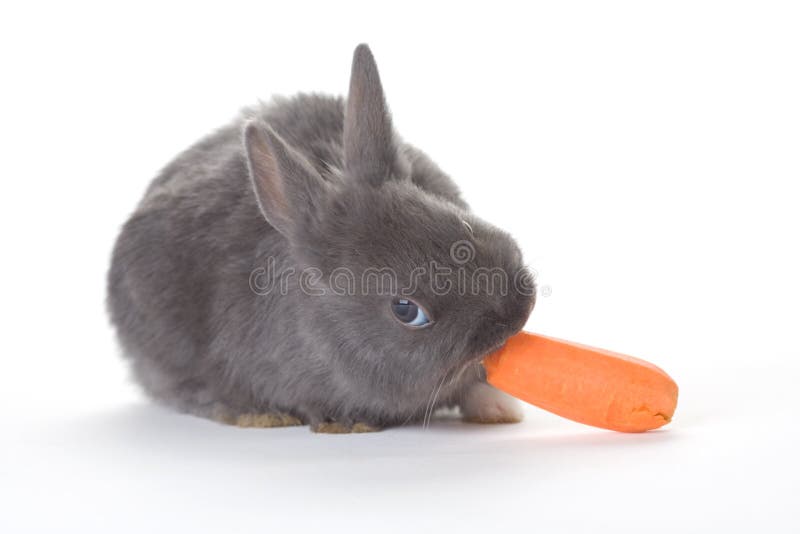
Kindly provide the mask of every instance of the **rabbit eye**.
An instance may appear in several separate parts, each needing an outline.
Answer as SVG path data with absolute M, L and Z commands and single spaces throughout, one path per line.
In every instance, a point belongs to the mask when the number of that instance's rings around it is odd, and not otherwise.
M 404 324 L 408 326 L 422 327 L 430 323 L 430 320 L 423 309 L 411 300 L 405 299 L 396 299 L 391 303 L 392 311 L 397 319 Z

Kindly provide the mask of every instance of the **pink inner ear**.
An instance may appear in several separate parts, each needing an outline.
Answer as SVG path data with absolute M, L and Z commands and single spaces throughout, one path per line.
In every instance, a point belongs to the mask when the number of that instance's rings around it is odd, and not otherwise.
M 256 182 L 261 190 L 262 195 L 271 200 L 274 209 L 281 213 L 285 213 L 288 209 L 288 205 L 283 188 L 282 179 L 277 165 L 275 159 L 268 150 L 263 150 L 263 147 L 258 147 L 254 156 L 254 165 L 258 167 L 258 171 L 256 175 Z
M 257 126 L 251 126 L 250 137 L 248 145 L 250 161 L 255 185 L 258 190 L 258 202 L 266 217 L 271 221 L 275 216 L 284 221 L 289 208 L 283 187 L 282 178 L 277 162 L 262 131 Z

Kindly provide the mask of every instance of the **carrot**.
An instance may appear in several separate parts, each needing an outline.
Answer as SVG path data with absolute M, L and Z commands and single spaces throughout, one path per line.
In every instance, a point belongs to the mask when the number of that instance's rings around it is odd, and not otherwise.
M 589 425 L 624 432 L 641 432 L 660 427 L 670 422 L 677 404 L 678 386 L 666 373 L 651 363 L 629 356 L 530 333 L 523 332 L 511 337 L 504 346 L 484 359 L 483 363 L 490 384 L 514 396 L 558 415 Z

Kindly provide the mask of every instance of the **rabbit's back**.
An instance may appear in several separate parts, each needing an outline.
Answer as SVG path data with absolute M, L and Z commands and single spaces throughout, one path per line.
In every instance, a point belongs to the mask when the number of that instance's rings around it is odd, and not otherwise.
M 230 178 L 235 173 L 236 180 L 227 182 L 223 185 L 245 190 L 252 197 L 241 140 L 241 133 L 244 122 L 254 117 L 260 117 L 285 138 L 312 163 L 323 176 L 327 176 L 332 168 L 342 168 L 342 137 L 344 114 L 344 102 L 342 98 L 313 94 L 300 94 L 290 98 L 276 98 L 268 104 L 244 109 L 234 121 L 210 134 L 176 157 L 151 183 L 143 199 L 143 205 L 147 205 L 152 198 L 164 195 L 171 197 L 196 187 L 199 181 Z
M 268 255 L 280 265 L 291 261 L 281 236 L 263 219 L 254 196 L 241 141 L 242 123 L 258 114 L 277 128 L 323 172 L 340 164 L 343 115 L 343 99 L 302 94 L 292 99 L 276 100 L 273 104 L 244 110 L 235 121 L 204 138 L 178 156 L 152 181 L 139 205 L 124 226 L 115 246 L 108 281 L 108 307 L 126 355 L 133 359 L 133 367 L 139 381 L 155 396 L 186 409 L 202 404 L 202 397 L 219 397 L 208 390 L 226 386 L 225 359 L 240 351 L 240 360 L 253 356 L 246 346 L 231 347 L 231 338 L 239 337 L 234 343 L 246 345 L 253 313 L 265 309 L 262 301 L 257 308 L 247 280 L 262 256 Z M 292 310 L 275 311 L 274 315 L 289 316 Z M 269 336 L 268 326 L 259 335 Z

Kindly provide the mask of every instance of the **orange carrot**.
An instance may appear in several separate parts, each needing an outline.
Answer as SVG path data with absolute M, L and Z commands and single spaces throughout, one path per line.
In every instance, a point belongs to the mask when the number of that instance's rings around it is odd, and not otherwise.
M 522 332 L 510 338 L 502 348 L 487 357 L 483 362 L 489 383 L 510 394 L 558 415 L 586 424 L 623 432 L 641 432 L 660 427 L 670 422 L 677 404 L 678 386 L 666 373 L 651 363 L 629 356 L 548 337 Z

